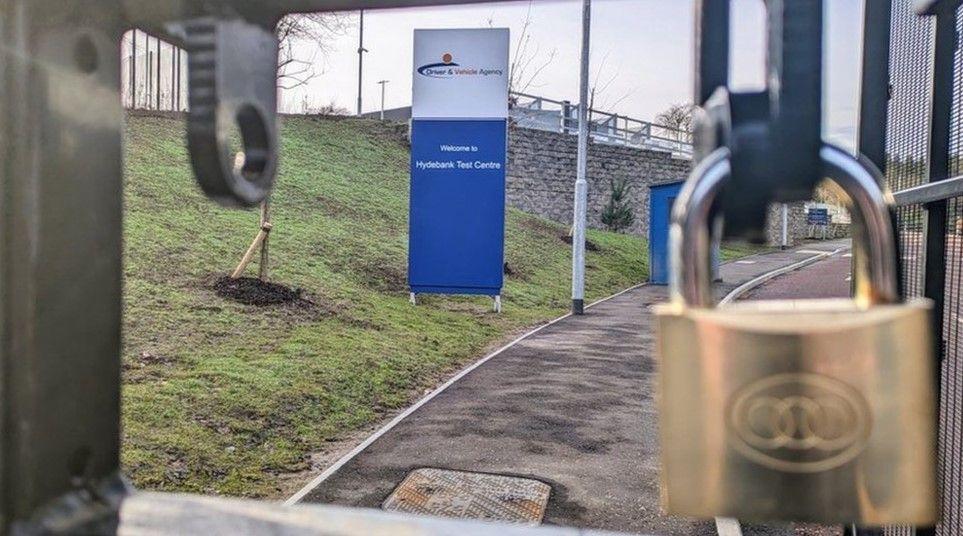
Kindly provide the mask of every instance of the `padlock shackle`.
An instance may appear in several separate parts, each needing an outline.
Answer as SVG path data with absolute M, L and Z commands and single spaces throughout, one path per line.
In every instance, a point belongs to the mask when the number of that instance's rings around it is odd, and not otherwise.
M 723 147 L 714 151 L 698 163 L 683 186 L 672 208 L 669 234 L 670 250 L 670 293 L 674 301 L 680 301 L 691 307 L 711 307 L 714 301 L 712 293 L 711 239 L 709 222 L 714 202 L 731 176 L 730 151 Z
M 855 219 L 859 224 L 852 227 L 853 243 L 857 261 L 855 298 L 862 306 L 896 303 L 901 300 L 899 285 L 898 251 L 891 211 L 894 201 L 891 193 L 882 187 L 884 180 L 882 174 L 871 161 L 863 157 L 855 158 L 848 151 L 826 143 L 820 151 L 824 175 L 834 181 L 847 195 L 855 212 Z
M 854 211 L 854 243 L 862 245 L 858 251 L 857 303 L 864 306 L 899 302 L 897 251 L 890 210 L 893 201 L 892 196 L 882 189 L 882 175 L 870 162 L 856 159 L 843 149 L 827 144 L 819 152 L 824 175 L 833 180 L 850 198 Z M 730 152 L 720 147 L 698 164 L 684 185 L 672 209 L 670 232 L 670 292 L 673 300 L 691 307 L 709 307 L 713 306 L 711 257 L 712 235 L 710 228 L 713 206 L 720 193 L 731 177 Z

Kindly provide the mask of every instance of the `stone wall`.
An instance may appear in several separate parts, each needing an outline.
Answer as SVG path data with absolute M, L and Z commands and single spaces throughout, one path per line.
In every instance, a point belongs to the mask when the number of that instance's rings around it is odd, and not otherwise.
M 571 225 L 577 164 L 577 136 L 529 129 L 512 128 L 509 137 L 507 195 L 509 205 L 565 224 Z M 628 195 L 631 206 L 635 207 L 635 222 L 626 232 L 643 235 L 648 233 L 649 185 L 685 179 L 691 167 L 690 160 L 674 158 L 668 153 L 644 150 L 620 146 L 594 143 L 589 146 L 588 173 L 588 225 L 592 228 L 604 228 L 601 219 L 602 211 L 609 200 L 611 189 L 610 180 L 627 180 L 631 186 Z
M 797 245 L 806 238 L 808 230 L 807 217 L 806 209 L 803 202 L 788 204 L 787 215 L 787 246 L 790 247 Z M 782 230 L 782 212 L 780 204 L 773 204 L 769 210 L 766 231 L 768 245 L 781 246 Z
M 510 206 L 571 226 L 577 163 L 577 136 L 530 129 L 512 128 L 509 137 L 507 181 L 507 200 Z M 684 180 L 691 169 L 691 160 L 675 158 L 668 153 L 612 145 L 592 143 L 589 147 L 588 172 L 588 225 L 592 228 L 605 228 L 600 219 L 602 212 L 609 199 L 611 190 L 610 180 L 627 180 L 630 185 L 629 202 L 634 208 L 635 222 L 626 232 L 647 236 L 649 215 L 649 185 Z M 790 205 L 789 218 L 789 246 L 797 245 L 806 236 L 807 230 L 805 209 L 802 203 Z M 770 245 L 780 245 L 781 231 L 781 214 L 777 204 L 770 209 L 767 233 Z

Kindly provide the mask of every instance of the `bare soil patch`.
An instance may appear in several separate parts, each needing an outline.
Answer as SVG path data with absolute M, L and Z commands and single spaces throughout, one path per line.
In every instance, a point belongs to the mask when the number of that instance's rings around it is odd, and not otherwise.
M 601 250 L 599 246 L 590 240 L 586 239 L 586 250 L 592 252 L 597 252 Z M 567 244 L 571 245 L 573 242 L 573 236 L 566 234 L 560 236 L 560 239 Z
M 289 287 L 281 284 L 264 281 L 256 278 L 244 277 L 233 279 L 228 276 L 223 276 L 215 281 L 213 288 L 217 295 L 223 298 L 232 300 L 246 305 L 261 306 L 267 306 L 289 304 L 305 307 L 310 307 L 314 305 L 311 301 L 304 297 L 302 289 Z

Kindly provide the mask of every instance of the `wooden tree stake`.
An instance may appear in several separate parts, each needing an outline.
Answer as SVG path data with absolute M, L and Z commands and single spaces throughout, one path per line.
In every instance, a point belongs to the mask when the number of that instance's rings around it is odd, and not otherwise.
M 232 279 L 236 279 L 240 277 L 244 271 L 253 259 L 254 255 L 258 248 L 260 246 L 265 242 L 271 229 L 271 224 L 267 222 L 261 229 L 248 249 L 235 270 L 231 276 Z
M 270 199 L 268 198 L 262 202 L 261 207 L 260 224 L 262 230 L 267 228 L 268 230 L 261 243 L 261 250 L 259 270 L 259 278 L 263 281 L 267 281 L 269 274 L 269 232 L 272 226 L 270 219 Z
M 270 232 L 273 226 L 270 220 L 270 203 L 269 199 L 265 199 L 261 204 L 260 211 L 260 230 L 252 243 L 249 247 L 231 276 L 232 280 L 240 277 L 253 259 L 255 253 L 260 246 L 260 254 L 259 279 L 266 281 L 269 274 L 269 238 Z

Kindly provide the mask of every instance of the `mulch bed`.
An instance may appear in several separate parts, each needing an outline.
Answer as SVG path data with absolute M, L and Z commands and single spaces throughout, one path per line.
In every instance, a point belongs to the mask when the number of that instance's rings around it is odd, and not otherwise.
M 261 306 L 267 306 L 287 304 L 302 306 L 312 306 L 312 302 L 304 297 L 302 289 L 288 287 L 277 283 L 266 282 L 256 278 L 244 277 L 233 279 L 228 276 L 223 276 L 215 281 L 213 288 L 217 295 L 223 298 L 233 300 L 246 305 Z

